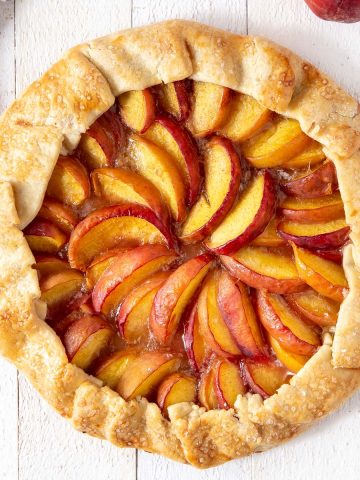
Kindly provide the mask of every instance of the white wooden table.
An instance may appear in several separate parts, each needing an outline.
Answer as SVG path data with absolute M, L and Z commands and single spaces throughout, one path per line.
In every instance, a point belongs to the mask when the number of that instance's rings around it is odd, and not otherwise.
M 360 479 L 360 394 L 352 398 L 338 414 L 329 418 L 299 438 L 275 450 L 202 472 L 147 453 L 118 449 L 109 444 L 77 433 L 48 407 L 15 369 L 0 359 L 0 480 L 101 480 L 176 480 L 180 478 L 210 480 L 222 479 L 263 480 L 341 479 L 356 480 Z M 125 28 L 171 18 L 193 19 L 242 33 L 264 35 L 288 46 L 314 63 L 330 74 L 354 95 L 360 96 L 360 24 L 345 25 L 323 22 L 312 15 L 301 0 L 43 0 L 15 0 L 0 4 L 0 112 L 20 92 L 54 62 L 65 49 L 79 42 Z

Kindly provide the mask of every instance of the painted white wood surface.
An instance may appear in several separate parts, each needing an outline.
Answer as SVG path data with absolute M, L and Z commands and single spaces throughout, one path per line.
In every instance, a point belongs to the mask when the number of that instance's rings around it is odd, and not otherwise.
M 202 472 L 147 453 L 120 450 L 107 444 L 75 432 L 41 400 L 20 374 L 18 382 L 16 372 L 12 367 L 0 360 L 0 480 L 76 479 L 169 480 L 218 480 L 225 479 L 260 480 L 272 478 L 279 480 L 325 479 L 332 480 L 343 478 L 354 480 L 359 479 L 360 459 L 358 452 L 360 445 L 360 395 L 356 395 L 342 410 L 297 439 L 275 450 Z M 0 5 L 0 111 L 12 100 L 15 91 L 19 92 L 49 66 L 68 47 L 84 40 L 123 28 L 171 18 L 193 19 L 243 33 L 264 35 L 288 46 L 326 71 L 355 95 L 360 96 L 360 61 L 360 24 L 344 25 L 324 22 L 311 15 L 301 0 L 204 0 L 197 2 L 189 0 L 14 0 Z

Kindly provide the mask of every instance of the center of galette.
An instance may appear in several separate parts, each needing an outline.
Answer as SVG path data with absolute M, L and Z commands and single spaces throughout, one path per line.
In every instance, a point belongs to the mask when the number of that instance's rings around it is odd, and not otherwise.
M 43 300 L 47 305 L 47 322 L 61 338 L 70 361 L 97 377 L 127 400 L 140 396 L 156 402 L 166 415 L 168 405 L 185 401 L 196 402 L 208 409 L 232 407 L 238 395 L 249 391 L 267 398 L 302 368 L 322 343 L 322 335 L 336 324 L 339 307 L 348 289 L 342 266 L 342 249 L 349 236 L 334 166 L 325 156 L 320 145 L 302 132 L 298 122 L 273 113 L 248 96 L 214 84 L 184 80 L 148 89 L 121 94 L 114 108 L 105 113 L 83 134 L 78 148 L 72 155 L 59 158 L 49 183 L 46 196 L 38 215 L 24 232 L 35 257 Z

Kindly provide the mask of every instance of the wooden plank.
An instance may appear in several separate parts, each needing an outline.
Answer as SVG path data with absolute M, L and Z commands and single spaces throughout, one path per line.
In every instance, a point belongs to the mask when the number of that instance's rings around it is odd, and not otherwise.
M 262 35 L 288 47 L 321 68 L 358 98 L 360 91 L 358 79 L 360 74 L 359 53 L 360 24 L 342 24 L 322 21 L 312 14 L 303 2 L 296 0 L 288 0 L 280 9 L 278 0 L 267 0 L 265 7 L 263 0 L 250 0 L 248 7 L 248 24 L 249 34 Z M 252 457 L 253 467 L 253 479 L 260 480 L 275 478 L 279 480 L 301 480 L 305 478 L 318 479 L 326 478 L 330 479 L 343 478 L 354 480 L 359 478 L 360 458 L 358 451 L 360 444 L 359 440 L 360 418 L 358 406 L 360 397 L 360 392 L 351 399 L 341 411 L 336 413 L 296 439 L 278 448 Z
M 89 480 L 103 478 L 111 480 L 125 476 L 128 480 L 136 479 L 136 460 L 134 451 L 117 449 L 107 442 L 101 442 L 74 431 L 66 421 L 58 417 L 39 397 L 23 376 L 20 376 L 19 387 L 20 402 L 19 409 L 19 479 L 35 478 L 39 480 L 53 478 L 64 478 L 68 480 L 76 480 L 81 477 Z M 116 0 L 49 0 L 45 3 L 34 0 L 17 0 L 16 5 L 16 84 L 17 92 L 21 92 L 29 82 L 35 79 L 62 55 L 66 49 L 85 40 L 130 26 L 131 18 L 130 0 L 124 0 L 120 3 Z
M 133 27 L 149 23 L 175 18 L 190 19 L 246 34 L 246 0 L 208 0 L 197 2 L 190 0 L 133 0 Z M 231 462 L 223 466 L 204 471 L 199 471 L 188 466 L 172 462 L 160 456 L 138 451 L 138 480 L 146 480 L 150 479 L 165 480 L 183 478 L 187 480 L 217 480 L 239 478 L 246 480 L 251 474 L 251 459 L 245 459 L 241 461 Z
M 18 425 L 18 397 L 17 372 L 15 368 L 0 357 L 0 402 L 1 406 L 0 421 L 0 480 L 14 479 L 18 479 L 18 465 L 17 461 L 18 443 L 17 433 Z M 14 45 L 14 3 L 11 1 L 5 4 L 0 3 L 0 48 L 1 54 L 0 97 L 0 113 L 14 99 L 15 93 L 15 68 Z

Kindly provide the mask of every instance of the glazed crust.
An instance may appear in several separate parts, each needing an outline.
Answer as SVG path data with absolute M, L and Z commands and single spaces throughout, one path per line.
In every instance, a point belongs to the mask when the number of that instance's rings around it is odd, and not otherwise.
M 75 47 L 18 98 L 0 118 L 0 289 L 0 352 L 26 374 L 35 387 L 59 413 L 70 420 L 77 429 L 100 438 L 105 438 L 122 447 L 137 447 L 203 468 L 270 448 L 296 435 L 318 419 L 334 410 L 360 386 L 360 338 L 360 283 L 357 269 L 360 265 L 360 198 L 353 187 L 360 181 L 360 116 L 358 103 L 314 67 L 287 50 L 259 37 L 243 37 L 191 22 L 172 21 L 121 32 Z M 127 403 L 116 393 L 68 362 L 62 343 L 45 321 L 46 306 L 40 302 L 40 290 L 32 253 L 21 231 L 36 215 L 42 203 L 46 187 L 59 154 L 72 151 L 87 128 L 114 103 L 116 96 L 123 92 L 187 78 L 220 84 L 250 95 L 272 110 L 298 120 L 304 132 L 321 143 L 327 155 L 335 162 L 347 220 L 352 230 L 352 245 L 346 246 L 344 265 L 351 291 L 342 305 L 333 343 L 328 334 L 322 347 L 290 382 L 280 388 L 277 394 L 264 401 L 257 395 L 239 396 L 234 409 L 208 411 L 189 403 L 178 404 L 169 408 L 170 420 L 164 419 L 157 405 L 140 398 Z

